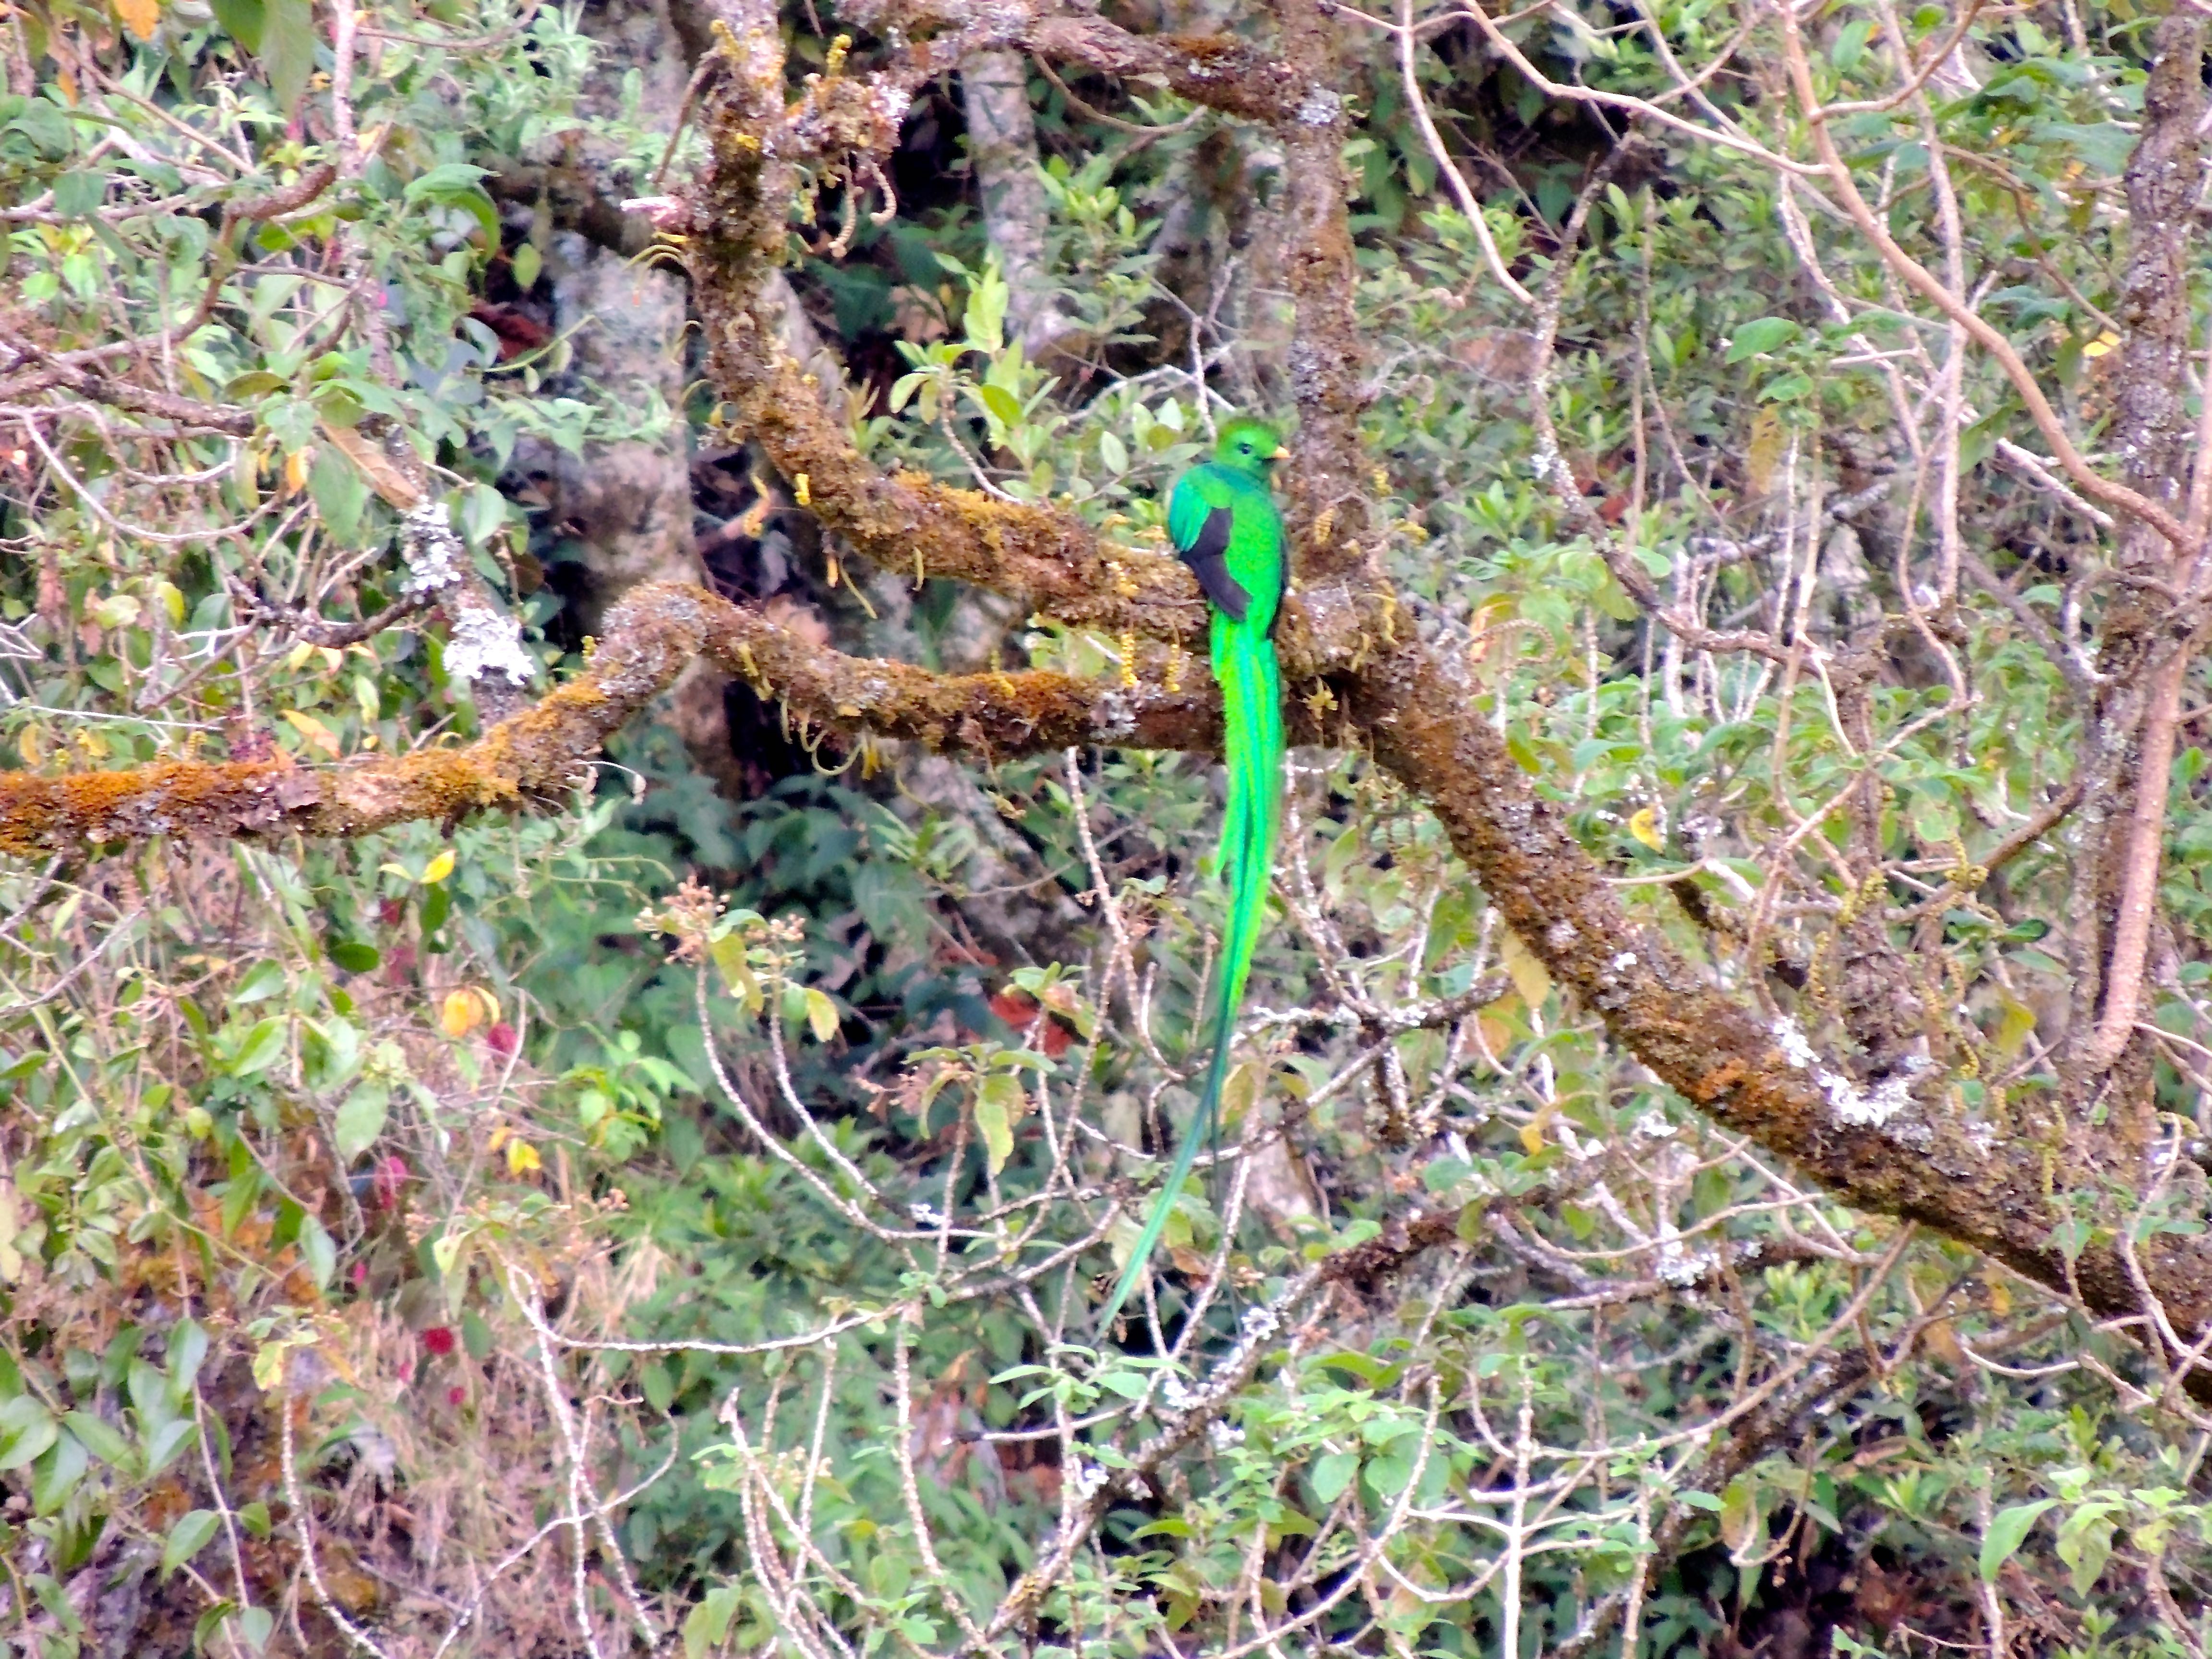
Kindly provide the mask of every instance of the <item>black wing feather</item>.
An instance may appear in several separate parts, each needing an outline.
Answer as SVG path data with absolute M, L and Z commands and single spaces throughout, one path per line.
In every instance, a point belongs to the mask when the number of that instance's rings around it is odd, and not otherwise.
M 1233 623 L 1242 623 L 1248 613 L 1251 595 L 1230 573 L 1225 559 L 1233 526 L 1233 509 L 1219 506 L 1210 511 L 1192 545 L 1181 550 L 1182 558 L 1192 569 L 1208 600 Z

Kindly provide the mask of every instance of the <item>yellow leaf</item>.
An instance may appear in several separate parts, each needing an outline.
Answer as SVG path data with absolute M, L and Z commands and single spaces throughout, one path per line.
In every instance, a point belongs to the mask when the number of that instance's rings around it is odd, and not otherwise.
M 509 1126 L 503 1123 L 494 1127 L 488 1139 L 487 1150 L 495 1155 L 513 1135 Z
M 1540 1008 L 1548 995 L 1552 983 L 1548 971 L 1510 927 L 1501 934 L 1501 960 L 1516 991 L 1531 1012 Z
M 2119 336 L 2107 329 L 2082 347 L 2082 356 L 2094 360 L 2110 353 L 2120 343 Z
M 1256 1103 L 1260 1096 L 1261 1072 L 1257 1066 L 1247 1063 L 1236 1066 L 1224 1082 L 1220 1102 L 1221 1121 L 1228 1126 L 1238 1123 Z
M 1018 1078 L 1009 1072 L 994 1072 L 981 1079 L 977 1087 L 974 1118 L 985 1145 L 989 1173 L 995 1177 L 1003 1169 L 1013 1149 L 1012 1126 L 1026 1114 L 1027 1100 Z
M 1778 410 L 1771 404 L 1761 407 L 1753 416 L 1749 441 L 1745 457 L 1745 476 L 1751 495 L 1762 496 L 1768 493 L 1784 447 L 1784 432 Z
M 302 448 L 286 454 L 283 470 L 284 494 L 289 495 L 295 492 L 306 485 L 313 457 L 313 448 Z
M 306 664 L 317 648 L 312 642 L 302 641 L 295 645 L 287 655 L 286 666 L 289 672 L 296 672 Z
M 425 867 L 422 878 L 422 884 L 434 884 L 443 881 L 451 875 L 456 866 L 456 856 L 452 849 L 447 848 L 436 854 Z
M 1646 806 L 1635 812 L 1629 821 L 1628 827 L 1632 835 L 1640 842 L 1654 851 L 1663 851 L 1664 837 L 1657 828 L 1656 808 Z
M 450 1037 L 457 1039 L 465 1036 L 484 1020 L 483 997 L 472 988 L 462 988 L 449 992 L 442 1000 L 440 1015 L 441 1029 Z
M 1519 1139 L 1526 1152 L 1532 1157 L 1542 1152 L 1547 1146 L 1548 1124 L 1554 1114 L 1553 1109 L 1547 1105 L 1518 1131 Z
M 161 8 L 159 0 L 115 0 L 116 13 L 135 38 L 142 41 L 150 40 L 158 27 Z
M 805 994 L 808 1024 L 817 1041 L 826 1043 L 837 1034 L 841 1022 L 836 1006 L 827 994 L 814 988 L 808 988 Z
M 421 505 L 423 494 L 380 447 L 356 429 L 325 422 L 319 423 L 325 437 L 344 455 L 384 501 L 404 512 Z
M 1740 1555 L 1751 1543 L 1759 1530 L 1760 1516 L 1749 1483 L 1741 1476 L 1729 1484 L 1723 1492 L 1718 1530 L 1732 1552 Z
M 2002 999 L 2002 1017 L 1993 1039 L 1994 1045 L 2001 1055 L 2009 1059 L 2018 1051 L 2037 1024 L 2034 1012 L 2024 1004 L 2008 996 Z
M 712 941 L 708 952 L 731 994 L 741 1000 L 748 1013 L 758 1015 L 765 1001 L 759 981 L 750 968 L 744 940 L 732 933 Z
M 333 759 L 339 757 L 340 747 L 337 735 L 319 720 L 297 710 L 284 710 L 282 717 L 296 730 L 309 746 L 323 752 Z
M 543 1166 L 539 1156 L 530 1143 L 518 1139 L 509 1142 L 506 1148 L 506 1160 L 511 1174 L 518 1177 L 526 1173 L 539 1170 Z

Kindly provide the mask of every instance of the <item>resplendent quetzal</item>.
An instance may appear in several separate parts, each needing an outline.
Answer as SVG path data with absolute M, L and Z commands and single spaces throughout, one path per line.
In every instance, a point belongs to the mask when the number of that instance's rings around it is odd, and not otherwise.
M 1285 744 L 1280 678 L 1273 635 L 1286 577 L 1283 525 L 1270 490 L 1270 467 L 1282 450 L 1276 431 L 1261 421 L 1238 417 L 1221 428 L 1213 459 L 1186 472 L 1173 487 L 1168 509 L 1169 536 L 1194 572 L 1212 608 L 1211 663 L 1223 699 L 1228 788 L 1218 865 L 1230 888 L 1214 1010 L 1213 1048 L 1200 1099 L 1149 1219 L 1101 1316 L 1100 1328 L 1108 1328 L 1140 1279 L 1218 1111 L 1234 1028 L 1267 902 L 1279 817 Z

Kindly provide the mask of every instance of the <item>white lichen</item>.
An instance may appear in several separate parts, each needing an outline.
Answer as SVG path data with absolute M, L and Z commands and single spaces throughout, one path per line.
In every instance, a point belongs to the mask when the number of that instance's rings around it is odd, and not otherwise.
M 465 549 L 451 526 L 447 508 L 443 502 L 429 502 L 410 510 L 404 517 L 403 560 L 409 573 L 401 590 L 409 596 L 437 594 L 460 583 Z
M 1329 125 L 1335 122 L 1343 112 L 1344 102 L 1342 96 L 1333 89 L 1317 87 L 1309 91 L 1297 111 L 1296 118 L 1300 125 L 1316 127 Z
M 1715 1251 L 1691 1252 L 1684 1250 L 1678 1243 L 1668 1241 L 1662 1248 L 1656 1274 L 1662 1282 L 1678 1287 L 1687 1287 L 1717 1268 L 1721 1258 Z
M 526 685 L 533 677 L 536 666 L 522 642 L 519 623 L 513 618 L 485 608 L 469 608 L 452 624 L 443 660 L 450 677 L 470 684 L 490 673 L 501 673 L 514 685 Z
M 1796 1069 L 1805 1070 L 1813 1068 L 1817 1057 L 1810 1042 L 1791 1017 L 1785 1014 L 1778 1016 L 1771 1029 L 1773 1036 L 1787 1062 Z
M 1815 1079 L 1828 1101 L 1834 1121 L 1845 1126 L 1884 1127 L 1912 1104 L 1908 1077 L 1900 1074 L 1887 1078 L 1870 1091 L 1861 1088 L 1848 1078 L 1824 1067 L 1815 1069 Z

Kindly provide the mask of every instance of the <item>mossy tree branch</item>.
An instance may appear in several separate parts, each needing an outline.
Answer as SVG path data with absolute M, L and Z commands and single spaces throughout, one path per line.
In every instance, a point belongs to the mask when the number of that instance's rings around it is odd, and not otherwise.
M 56 775 L 0 772 L 0 851 L 23 858 L 81 854 L 106 844 L 166 835 L 353 836 L 401 823 L 561 803 L 588 776 L 587 764 L 607 737 L 635 718 L 693 659 L 704 656 L 813 728 L 906 738 L 985 760 L 1092 744 L 1207 750 L 1218 746 L 1220 714 L 1208 688 L 1170 693 L 1038 671 L 955 676 L 836 653 L 755 611 L 687 585 L 643 584 L 608 614 L 605 637 L 583 673 L 489 729 L 477 743 L 310 771 L 286 759 L 219 763 L 168 762 L 132 769 Z

